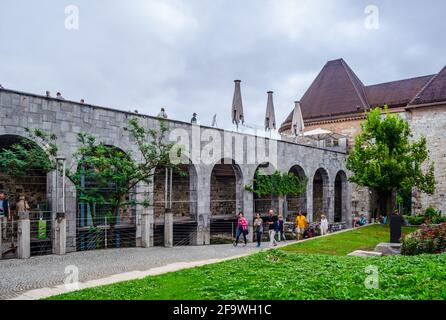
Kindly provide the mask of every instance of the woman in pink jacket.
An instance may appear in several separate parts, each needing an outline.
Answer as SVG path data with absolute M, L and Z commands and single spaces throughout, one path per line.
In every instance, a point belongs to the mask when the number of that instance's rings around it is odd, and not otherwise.
M 234 244 L 234 246 L 237 246 L 239 241 L 240 235 L 243 235 L 244 240 L 245 244 L 244 246 L 248 245 L 247 244 L 247 237 L 246 237 L 248 233 L 248 222 L 244 216 L 243 212 L 240 212 L 238 216 L 238 219 L 236 231 L 236 240 Z

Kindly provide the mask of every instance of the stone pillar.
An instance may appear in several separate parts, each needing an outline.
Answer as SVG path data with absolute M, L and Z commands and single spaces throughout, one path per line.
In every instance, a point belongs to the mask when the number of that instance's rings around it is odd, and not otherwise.
M 66 217 L 65 213 L 58 213 L 55 221 L 55 225 L 54 232 L 55 230 L 54 241 L 54 254 L 59 255 L 65 255 L 66 253 L 66 248 L 67 246 L 66 242 L 67 236 L 66 237 L 67 225 Z
M 20 214 L 19 212 L 18 229 L 18 259 L 29 259 L 30 257 L 30 224 L 29 213 L 27 212 L 21 212 Z
M 306 211 L 307 217 L 307 221 L 309 222 L 313 222 L 313 179 L 311 178 L 308 179 L 306 194 L 307 212 Z
M 278 199 L 278 214 L 284 216 L 285 213 L 284 210 L 285 197 L 281 196 L 279 196 Z
M 248 222 L 249 229 L 249 233 L 247 237 L 248 241 L 252 242 L 254 239 L 254 233 L 253 224 L 255 212 L 254 211 L 254 197 L 253 193 L 246 190 L 243 190 L 243 211 Z M 243 180 L 243 185 L 251 185 L 252 183 L 252 177 L 255 175 L 248 170 L 247 170 L 243 172 L 244 179 Z
M 335 181 L 331 179 L 329 179 L 327 188 L 324 184 L 324 208 L 326 208 L 328 216 L 328 221 L 332 223 L 334 222 L 334 213 L 335 193 Z
M 141 247 L 146 248 L 153 247 L 154 245 L 154 220 L 153 209 L 146 209 L 141 215 Z
M 140 246 L 144 248 L 154 247 L 154 226 L 153 191 L 154 187 L 153 183 L 148 185 L 144 183 L 139 183 L 136 188 L 136 202 L 137 200 L 136 210 L 137 230 L 136 232 L 137 246 Z M 144 206 L 143 203 L 146 199 L 150 205 L 151 204 L 153 205 L 149 207 Z
M 173 247 L 173 214 L 170 208 L 165 210 L 164 221 L 164 246 L 167 247 Z
M 197 231 L 195 245 L 210 245 L 210 218 L 211 214 L 210 209 L 210 195 L 211 167 L 207 167 L 203 165 L 200 166 L 196 165 L 197 173 L 197 192 L 198 196 L 197 215 Z

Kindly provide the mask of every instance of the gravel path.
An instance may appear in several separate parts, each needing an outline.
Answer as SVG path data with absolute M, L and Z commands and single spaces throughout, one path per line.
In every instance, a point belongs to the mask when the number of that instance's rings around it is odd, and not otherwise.
M 52 287 L 63 284 L 68 274 L 65 274 L 66 267 L 75 266 L 79 269 L 79 281 L 83 282 L 98 279 L 117 274 L 133 271 L 142 271 L 179 262 L 192 262 L 210 259 L 220 259 L 258 251 L 254 244 L 250 244 L 246 247 L 234 247 L 230 245 L 219 245 L 207 246 L 163 248 L 164 247 L 117 249 L 77 252 L 68 254 L 64 256 L 49 255 L 49 256 L 34 257 L 28 260 L 0 260 L 0 299 L 8 299 L 16 297 L 25 292 L 34 289 Z

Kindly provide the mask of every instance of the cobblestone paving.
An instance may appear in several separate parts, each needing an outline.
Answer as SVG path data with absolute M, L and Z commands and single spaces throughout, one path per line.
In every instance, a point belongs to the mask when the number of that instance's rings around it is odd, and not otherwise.
M 98 279 L 116 274 L 133 271 L 142 271 L 179 262 L 191 262 L 204 260 L 225 258 L 251 252 L 259 251 L 252 243 L 245 247 L 234 247 L 230 245 L 217 245 L 211 246 L 162 248 L 164 247 L 116 249 L 79 252 L 71 253 L 64 256 L 48 255 L 50 256 L 33 257 L 28 260 L 0 260 L 0 299 L 7 299 L 15 297 L 27 291 L 40 288 L 53 287 L 64 283 L 66 277 L 65 268 L 73 265 L 79 268 L 79 281 L 81 282 Z

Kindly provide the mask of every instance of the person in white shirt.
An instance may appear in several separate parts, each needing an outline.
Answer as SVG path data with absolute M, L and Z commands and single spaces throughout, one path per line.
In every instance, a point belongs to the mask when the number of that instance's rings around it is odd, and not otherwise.
M 328 234 L 328 221 L 325 215 L 322 215 L 321 217 L 320 226 L 321 236 Z

